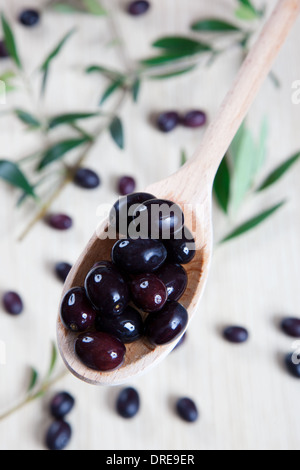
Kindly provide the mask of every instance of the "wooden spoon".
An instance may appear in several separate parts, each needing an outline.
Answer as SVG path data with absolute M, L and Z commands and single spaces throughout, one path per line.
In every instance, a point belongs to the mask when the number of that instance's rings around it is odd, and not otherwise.
M 153 194 L 159 198 L 171 200 L 180 205 L 184 210 L 187 225 L 192 231 L 196 239 L 197 253 L 193 261 L 186 266 L 189 280 L 185 295 L 180 302 L 187 308 L 190 322 L 199 309 L 199 304 L 208 276 L 213 246 L 212 225 L 212 186 L 218 168 L 235 135 L 243 121 L 263 82 L 268 74 L 279 51 L 298 15 L 300 8 L 300 0 L 280 0 L 257 41 L 244 63 L 217 116 L 207 130 L 199 148 L 192 159 L 174 175 L 149 187 L 145 191 Z M 75 334 L 66 330 L 62 324 L 59 315 L 57 325 L 57 337 L 59 350 L 66 365 L 73 374 L 80 379 L 91 384 L 104 385 L 116 385 L 124 383 L 145 372 L 165 358 L 176 347 L 174 343 L 154 348 L 145 340 L 126 345 L 127 350 L 125 362 L 121 368 L 111 372 L 98 372 L 88 368 L 79 360 L 74 351 Z M 107 219 L 93 236 L 69 275 L 63 290 L 63 296 L 72 287 L 83 286 L 85 277 L 93 265 L 100 260 L 109 260 L 112 247 L 116 240 L 102 240 L 97 236 L 109 226 Z

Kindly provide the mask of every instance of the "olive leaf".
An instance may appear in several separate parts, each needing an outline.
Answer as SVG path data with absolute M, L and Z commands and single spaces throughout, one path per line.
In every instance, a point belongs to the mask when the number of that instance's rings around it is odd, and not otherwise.
M 113 140 L 117 145 L 120 149 L 124 150 L 124 134 L 123 125 L 121 120 L 117 115 L 112 121 L 109 127 L 110 134 Z
M 103 16 L 107 15 L 107 12 L 101 5 L 98 1 L 99 0 L 82 0 L 83 3 L 87 11 L 92 14 L 98 16 Z
M 29 384 L 27 391 L 27 393 L 31 392 L 34 388 L 37 383 L 37 382 L 39 378 L 39 374 L 35 368 L 31 367 L 31 376 Z
M 162 80 L 171 78 L 179 76 L 190 72 L 196 69 L 196 67 L 194 64 L 193 66 L 185 67 L 171 72 L 159 74 L 157 75 L 150 75 L 146 78 L 153 80 Z
M 255 142 L 253 137 L 249 130 L 246 127 L 243 123 L 235 137 L 229 151 L 231 157 L 233 169 L 233 173 L 231 189 L 230 201 L 233 212 L 237 211 L 251 187 L 254 178 L 253 163 L 257 150 Z
M 154 67 L 162 65 L 168 64 L 179 61 L 180 59 L 197 54 L 199 52 L 195 51 L 191 52 L 192 51 L 174 51 L 167 53 L 158 56 L 147 58 L 149 59 L 143 59 L 140 61 L 141 65 L 145 66 L 146 67 Z
M 187 163 L 188 159 L 186 152 L 184 149 L 182 149 L 181 154 L 181 158 L 180 165 L 181 167 L 185 165 Z
M 202 42 L 182 36 L 166 36 L 155 41 L 152 45 L 155 48 L 162 49 L 162 54 L 158 56 L 145 59 L 142 59 L 140 62 L 143 66 L 150 67 L 167 64 L 178 61 L 180 59 L 191 56 L 201 53 L 212 52 L 211 46 L 203 42 Z
M 286 202 L 284 201 L 274 206 L 250 219 L 236 228 L 224 238 L 222 239 L 220 243 L 223 243 L 233 239 L 240 236 L 253 229 L 262 223 L 280 209 Z
M 93 15 L 99 16 L 103 16 L 107 15 L 107 11 L 102 7 L 98 1 L 99 0 L 82 0 L 83 3 L 87 11 Z
M 100 73 L 102 74 L 113 81 L 116 81 L 122 78 L 126 77 L 121 73 L 113 69 L 106 67 L 98 65 L 92 65 L 87 68 L 86 68 L 85 72 L 88 74 L 95 73 Z
M 179 36 L 167 36 L 162 38 L 155 41 L 152 45 L 153 47 L 163 49 L 170 51 L 179 51 L 194 52 L 211 51 L 211 46 L 207 44 L 187 37 Z
M 74 28 L 68 32 L 59 42 L 58 44 L 47 57 L 40 68 L 40 70 L 43 74 L 42 83 L 41 94 L 44 95 L 46 88 L 47 78 L 48 78 L 50 66 L 52 62 L 58 55 L 70 37 L 75 33 L 76 29 Z
M 239 4 L 240 4 L 238 8 L 237 8 L 235 12 L 235 16 L 239 19 L 246 20 L 254 20 L 258 18 L 263 15 L 262 14 L 263 12 L 258 11 L 250 1 L 251 0 L 238 0 Z
M 270 173 L 268 177 L 263 181 L 257 190 L 259 192 L 264 190 L 268 188 L 275 183 L 283 176 L 284 176 L 289 169 L 300 159 L 300 152 L 296 153 L 296 154 L 289 158 L 281 164 L 274 170 Z
M 42 170 L 49 165 L 65 156 L 65 154 L 78 147 L 89 142 L 90 142 L 90 138 L 86 137 L 81 137 L 83 138 L 71 139 L 62 141 L 52 146 L 46 150 L 43 154 L 40 162 L 37 168 L 38 171 Z
M 103 105 L 111 95 L 112 95 L 118 90 L 123 87 L 125 78 L 123 77 L 111 83 L 107 88 L 101 97 L 99 105 Z
M 14 112 L 18 119 L 31 128 L 40 128 L 41 126 L 41 122 L 35 116 L 28 112 L 24 110 L 20 109 L 15 109 Z
M 61 2 L 54 0 L 52 0 L 51 5 L 48 5 L 55 11 L 61 13 L 87 13 L 98 16 L 103 16 L 107 15 L 107 11 L 106 11 L 98 0 L 79 0 L 75 3 L 74 0 L 65 0 L 65 2 Z
M 28 180 L 17 164 L 7 160 L 0 160 L 0 178 L 4 180 L 11 185 L 18 188 L 23 190 L 27 194 L 32 197 L 36 198 L 33 186 L 29 182 Z
M 56 346 L 54 342 L 52 342 L 51 353 L 50 362 L 48 371 L 47 376 L 48 378 L 51 377 L 52 374 L 54 370 L 55 366 L 57 362 L 58 357 L 57 350 Z
M 8 22 L 4 14 L 2 12 L 1 19 L 3 32 L 4 36 L 4 40 L 6 48 L 10 56 L 14 61 L 17 66 L 20 70 L 22 69 L 22 65 L 20 57 L 18 52 L 16 43 L 14 35 L 9 23 Z
M 135 79 L 132 85 L 131 89 L 133 100 L 136 104 L 138 102 L 139 94 L 140 94 L 141 84 L 142 83 L 140 78 L 139 77 Z
M 193 31 L 204 32 L 211 32 L 215 33 L 220 32 L 220 33 L 229 32 L 236 32 L 241 31 L 241 28 L 230 22 L 213 18 L 208 18 L 210 19 L 204 19 L 196 22 L 192 24 L 191 28 Z
M 83 113 L 77 112 L 79 113 L 67 113 L 52 117 L 49 121 L 48 126 L 49 129 L 53 129 L 61 125 L 67 124 L 71 124 L 77 121 L 78 120 L 83 120 L 91 118 L 96 117 L 102 114 L 103 113 L 95 112 L 87 113 Z
M 228 155 L 225 155 L 220 165 L 215 178 L 213 188 L 214 193 L 220 207 L 226 215 L 228 212 L 229 205 L 230 199 L 231 177 L 228 161 Z
M 229 149 L 228 153 L 232 163 L 231 189 L 230 196 L 230 203 L 232 211 L 235 212 L 239 209 L 246 196 L 254 184 L 257 175 L 266 159 L 266 145 L 268 134 L 268 124 L 266 120 L 264 120 L 261 126 L 259 142 L 257 143 L 244 122 L 239 129 Z
M 0 81 L 4 83 L 6 85 L 1 87 L 0 88 L 0 95 L 9 92 L 14 91 L 16 88 L 12 82 L 10 81 L 12 80 L 16 77 L 16 73 L 15 72 L 11 70 L 7 70 L 7 71 L 1 74 L 0 77 Z
M 267 119 L 268 118 L 264 118 L 262 122 L 257 146 L 257 150 L 253 160 L 253 177 L 255 178 L 257 174 L 259 174 L 265 163 L 267 158 L 267 145 L 269 134 L 269 123 Z
M 70 13 L 75 13 L 82 12 L 82 10 L 71 5 L 66 3 L 56 3 L 50 7 L 55 11 L 59 13 L 65 13 L 69 14 Z

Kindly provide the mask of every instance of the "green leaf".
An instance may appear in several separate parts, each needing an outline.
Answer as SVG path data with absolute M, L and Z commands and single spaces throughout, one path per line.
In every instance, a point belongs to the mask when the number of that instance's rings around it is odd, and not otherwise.
M 185 150 L 183 149 L 181 152 L 181 160 L 180 165 L 181 167 L 185 165 L 186 164 L 188 160 L 187 155 Z
M 171 63 L 176 62 L 181 59 L 187 57 L 194 55 L 200 52 L 206 52 L 204 51 L 193 51 L 185 50 L 187 51 L 182 51 L 172 52 L 160 55 L 160 56 L 153 57 L 146 59 L 142 59 L 140 62 L 143 66 L 148 67 L 154 67 Z
M 107 11 L 102 7 L 98 1 L 99 0 L 83 0 L 83 3 L 85 7 L 88 12 L 94 15 L 100 16 L 104 16 L 107 15 Z
M 5 82 L 6 83 L 10 81 L 12 79 L 16 77 L 16 73 L 15 72 L 11 70 L 8 70 L 4 72 L 0 75 L 0 80 Z
M 288 170 L 300 159 L 300 152 L 298 152 L 280 165 L 273 171 L 271 173 L 263 182 L 256 191 L 262 191 L 269 187 L 278 181 L 281 177 L 285 175 Z
M 282 207 L 285 203 L 285 201 L 284 201 L 280 203 L 263 212 L 252 218 L 243 224 L 238 227 L 228 235 L 220 241 L 223 243 L 233 239 L 240 236 L 253 229 L 262 223 Z
M 41 127 L 41 123 L 35 116 L 28 112 L 21 109 L 15 109 L 14 112 L 19 119 L 21 121 L 25 124 L 32 128 L 39 128 Z
M 240 5 L 236 10 L 235 12 L 235 16 L 239 19 L 246 20 L 254 20 L 262 16 L 262 12 L 258 11 L 250 1 L 251 0 L 238 0 L 238 1 Z
M 100 106 L 104 104 L 110 96 L 122 87 L 124 83 L 124 79 L 122 78 L 110 84 L 105 91 L 102 96 L 99 104 Z
M 246 127 L 244 123 L 240 128 L 231 145 L 229 152 L 233 165 L 233 173 L 231 189 L 231 195 L 230 197 L 232 209 L 235 213 L 240 207 L 240 206 L 253 183 L 254 177 L 254 163 L 253 165 L 257 150 L 255 142 L 253 137 L 249 130 Z
M 0 87 L 0 96 L 2 96 L 9 92 L 14 91 L 16 88 L 10 81 L 16 77 L 16 73 L 14 71 L 8 70 L 7 71 L 0 75 L 0 81 L 3 82 Z M 3 84 L 4 82 L 4 86 Z
M 114 81 L 120 80 L 121 78 L 125 79 L 125 76 L 119 72 L 115 70 L 105 67 L 97 65 L 91 65 L 84 71 L 88 74 L 95 73 L 100 73 L 102 74 L 108 78 Z
M 31 369 L 31 376 L 29 385 L 27 391 L 28 393 L 32 391 L 34 388 L 38 380 L 39 376 L 39 375 L 36 369 L 32 368 Z
M 228 212 L 230 197 L 230 189 L 231 177 L 228 163 L 228 159 L 227 154 L 223 159 L 220 165 L 214 181 L 214 185 L 213 187 L 214 193 L 219 204 L 219 205 L 226 215 Z
M 58 354 L 57 353 L 57 349 L 55 344 L 53 341 L 52 345 L 51 352 L 50 362 L 48 371 L 47 375 L 48 379 L 52 374 L 57 361 Z
M 229 22 L 217 19 L 211 18 L 212 19 L 207 19 L 201 20 L 192 24 L 191 29 L 195 31 L 202 32 L 214 32 L 212 33 L 221 32 L 234 32 L 241 31 L 241 29 L 237 26 Z
M 168 50 L 166 51 L 187 52 L 196 52 L 211 51 L 211 46 L 199 41 L 194 40 L 186 37 L 180 36 L 168 36 L 160 39 L 156 41 L 152 44 L 153 47 Z
M 61 125 L 73 123 L 78 120 L 83 120 L 95 117 L 100 115 L 102 113 L 96 112 L 87 113 L 83 113 L 77 112 L 79 113 L 69 113 L 60 115 L 53 117 L 49 120 L 48 127 L 49 129 L 53 129 Z
M 41 70 L 44 71 L 48 69 L 50 64 L 54 58 L 58 55 L 65 44 L 71 36 L 75 33 L 76 29 L 75 28 L 71 28 L 73 29 L 67 33 L 59 42 L 58 44 L 47 57 L 41 67 Z
M 186 67 L 182 69 L 171 72 L 161 74 L 157 75 L 151 75 L 146 78 L 150 79 L 155 80 L 160 80 L 167 79 L 179 76 L 190 72 L 196 69 L 196 65 L 194 66 L 192 66 Z
M 123 150 L 124 148 L 124 133 L 123 126 L 122 122 L 120 118 L 116 116 L 113 120 L 109 128 L 110 134 L 112 138 L 119 148 Z
M 271 70 L 268 75 L 268 77 L 271 81 L 276 89 L 280 89 L 281 87 L 281 81 L 277 75 Z
M 153 47 L 158 48 L 163 50 L 163 52 L 160 56 L 144 59 L 140 61 L 141 64 L 148 67 L 156 66 L 170 63 L 186 57 L 201 53 L 211 52 L 212 50 L 211 46 L 205 43 L 181 36 L 167 36 L 158 40 L 153 43 Z
M 233 211 L 236 212 L 239 208 L 245 197 L 254 184 L 257 175 L 265 162 L 267 154 L 268 122 L 264 119 L 261 126 L 258 144 L 244 122 L 237 133 L 229 149 L 228 153 L 232 161 L 232 165 L 233 169 L 232 176 L 230 201 Z
M 244 6 L 248 8 L 254 12 L 256 12 L 257 11 L 255 7 L 251 2 L 250 0 L 238 0 L 239 4 Z
M 82 137 L 84 138 L 72 139 L 66 140 L 58 143 L 49 148 L 42 154 L 42 158 L 38 166 L 37 170 L 39 171 L 43 169 L 52 163 L 60 159 L 65 156 L 65 154 L 78 147 L 91 141 L 86 137 Z
M 139 95 L 141 87 L 141 80 L 140 78 L 136 78 L 136 80 L 134 81 L 131 89 L 133 100 L 136 104 L 138 101 Z
M 60 3 L 59 3 L 52 5 L 52 7 L 53 10 L 58 12 L 59 13 L 67 13 L 67 14 L 71 13 L 75 13 L 82 12 L 80 9 L 68 4 Z
M 0 178 L 4 180 L 13 186 L 23 190 L 27 194 L 35 198 L 36 196 L 32 185 L 28 181 L 26 177 L 20 169 L 17 164 L 7 160 L 0 160 Z
M 42 88 L 42 96 L 45 92 L 47 79 L 48 77 L 50 66 L 52 62 L 58 55 L 70 37 L 75 33 L 76 29 L 74 28 L 66 34 L 60 41 L 58 44 L 47 57 L 45 61 L 43 63 L 40 69 L 43 73 Z
M 260 171 L 263 167 L 266 161 L 267 157 L 267 144 L 269 133 L 269 124 L 267 119 L 265 118 L 262 122 L 259 139 L 257 151 L 255 155 L 255 157 L 253 161 L 253 177 L 257 177 L 256 176 Z
M 1 17 L 2 23 L 2 27 L 4 36 L 4 40 L 6 48 L 10 56 L 14 61 L 19 69 L 22 69 L 22 65 L 17 48 L 15 38 L 12 30 L 10 26 L 10 25 L 6 19 L 4 14 L 2 13 Z

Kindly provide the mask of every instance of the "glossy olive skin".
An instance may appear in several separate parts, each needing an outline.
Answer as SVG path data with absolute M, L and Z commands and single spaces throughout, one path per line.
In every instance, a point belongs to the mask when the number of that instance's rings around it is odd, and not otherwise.
M 118 414 L 122 417 L 126 419 L 130 419 L 136 416 L 139 411 L 140 407 L 140 397 L 138 391 L 131 387 L 129 387 L 122 390 L 119 395 L 116 404 L 116 409 Z
M 46 438 L 45 442 L 48 449 L 54 451 L 60 451 L 65 449 L 69 443 L 72 435 L 72 431 L 71 427 L 68 423 L 63 420 L 55 420 L 50 426 L 46 434 Z
M 130 300 L 129 291 L 127 284 L 122 275 L 114 268 L 103 266 L 99 266 L 92 269 L 88 274 L 85 280 L 85 289 L 88 297 L 97 310 L 107 315 L 117 315 L 123 313 Z
M 154 195 L 147 193 L 140 192 L 136 192 L 119 198 L 116 202 L 110 212 L 109 217 L 110 225 L 115 228 L 117 232 L 127 237 L 131 237 L 134 235 L 128 232 L 129 227 L 133 220 L 133 213 L 138 206 L 142 203 L 150 199 L 155 199 Z
M 63 325 L 69 330 L 75 332 L 83 332 L 92 327 L 94 324 L 96 317 L 96 311 L 91 304 L 88 299 L 85 292 L 84 288 L 76 287 L 68 291 L 65 295 L 61 305 L 60 315 Z
M 296 362 L 295 360 L 294 353 L 290 353 L 286 356 L 285 361 L 286 367 L 289 373 L 295 378 L 300 379 L 300 363 L 298 363 L 299 355 L 298 356 Z
M 122 177 L 121 177 L 118 183 L 118 190 L 120 195 L 122 196 L 126 196 L 130 194 L 134 193 L 136 186 L 136 182 L 134 178 L 130 176 L 124 176 Z
M 189 229 L 185 226 L 183 231 L 177 233 L 175 238 L 169 240 L 163 241 L 166 247 L 168 252 L 168 261 L 171 263 L 179 264 L 183 265 L 187 264 L 193 260 L 196 254 L 196 247 L 195 240 Z
M 24 308 L 23 301 L 19 294 L 15 292 L 6 292 L 3 297 L 3 305 L 7 313 L 11 314 L 12 315 L 18 315 L 22 313 Z
M 64 283 L 66 280 L 72 268 L 72 265 L 66 262 L 60 262 L 55 265 L 55 272 L 58 278 Z
M 161 310 L 165 304 L 167 300 L 168 296 L 166 287 L 162 281 L 154 274 L 142 274 L 134 277 L 130 284 L 131 293 L 133 302 L 139 307 L 146 312 L 155 312 Z
M 159 240 L 143 239 L 127 239 L 120 239 L 114 246 L 112 250 L 112 260 L 121 270 L 131 274 L 150 273 L 154 272 L 160 268 L 167 258 L 167 251 L 164 245 Z
M 181 209 L 178 205 L 171 201 L 160 199 L 154 199 L 143 202 L 135 211 L 133 217 L 134 217 L 133 224 L 140 228 L 141 237 L 147 237 L 154 239 L 168 240 L 174 237 L 175 234 L 182 230 L 184 223 L 184 215 Z
M 126 344 L 136 341 L 142 337 L 144 333 L 144 323 L 141 314 L 137 310 L 130 306 L 128 306 L 122 314 L 117 316 L 111 317 L 104 315 L 98 315 L 95 324 L 96 330 L 110 334 L 116 337 Z
M 88 168 L 79 168 L 76 172 L 74 178 L 74 183 L 81 188 L 90 190 L 95 189 L 99 187 L 101 183 L 101 181 L 97 173 L 96 173 L 92 170 Z
M 203 127 L 207 122 L 207 116 L 205 112 L 198 110 L 192 110 L 186 114 L 182 117 L 181 122 L 185 127 L 194 128 Z
M 184 331 L 188 322 L 188 315 L 186 309 L 180 304 L 174 301 L 168 302 L 163 309 L 158 312 L 152 313 L 149 314 L 145 322 L 145 335 L 153 345 L 161 345 L 168 344 L 176 340 Z
M 199 414 L 197 407 L 194 401 L 191 399 L 187 397 L 182 397 L 184 398 L 179 399 L 176 405 L 176 409 L 178 414 L 184 421 L 192 423 L 198 420 Z
M 52 214 L 47 218 L 47 222 L 49 226 L 56 230 L 63 231 L 68 230 L 72 227 L 73 223 L 73 221 L 71 217 L 65 214 Z
M 188 278 L 187 274 L 185 270 L 181 265 L 177 264 L 166 264 L 158 271 L 157 275 L 165 285 L 167 289 L 168 296 L 168 300 L 172 300 L 177 301 L 182 297 L 186 289 L 188 282 Z
M 160 114 L 157 119 L 157 126 L 159 130 L 165 133 L 168 133 L 172 131 L 177 127 L 180 122 L 180 118 L 179 114 L 175 111 L 169 111 Z
M 144 14 L 148 11 L 150 7 L 150 3 L 148 1 L 144 0 L 138 0 L 131 2 L 128 6 L 128 13 L 134 16 L 139 16 Z
M 104 332 L 91 332 L 80 334 L 75 343 L 75 351 L 80 360 L 89 368 L 99 371 L 109 371 L 117 369 L 123 364 L 127 347 L 117 338 Z
M 50 411 L 51 415 L 57 419 L 61 419 L 71 412 L 75 404 L 75 401 L 72 395 L 71 395 L 67 392 L 60 392 L 56 394 L 55 394 L 50 403 Z
M 283 331 L 288 335 L 295 338 L 300 338 L 300 318 L 290 317 L 288 318 L 284 318 L 282 321 L 281 326 Z
M 243 327 L 239 326 L 230 326 L 224 330 L 223 335 L 226 340 L 232 343 L 234 343 L 239 344 L 244 343 L 248 340 L 249 336 L 248 330 Z
M 22 11 L 19 17 L 19 22 L 25 26 L 30 27 L 36 26 L 39 23 L 40 19 L 40 12 L 37 10 L 32 9 L 29 9 Z

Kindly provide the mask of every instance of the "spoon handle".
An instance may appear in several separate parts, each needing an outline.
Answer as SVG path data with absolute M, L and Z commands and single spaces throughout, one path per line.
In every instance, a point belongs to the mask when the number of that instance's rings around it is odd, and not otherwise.
M 256 43 L 248 55 L 231 89 L 227 95 L 216 117 L 207 130 L 199 147 L 196 151 L 194 157 L 182 168 L 182 172 L 186 171 L 188 175 L 189 187 L 193 189 L 194 198 L 195 202 L 203 191 L 199 184 L 199 180 L 206 179 L 208 186 L 212 186 L 216 172 L 235 135 L 247 114 L 252 104 L 271 68 L 273 63 L 290 31 L 300 11 L 300 0 L 279 0 L 276 8 L 264 27 Z M 183 178 L 183 173 L 179 172 Z

